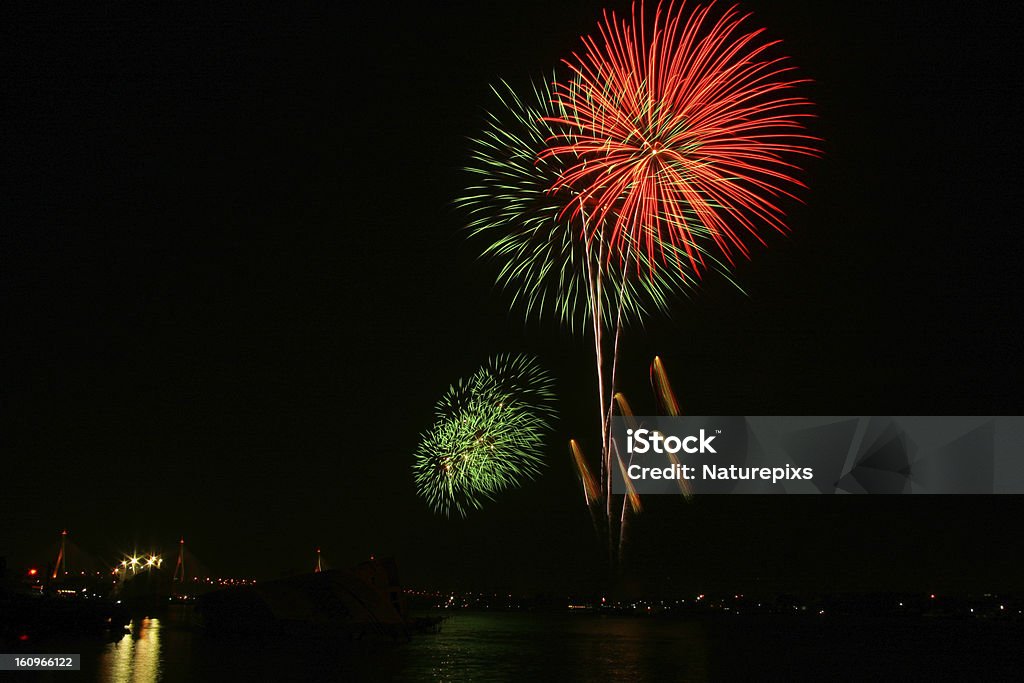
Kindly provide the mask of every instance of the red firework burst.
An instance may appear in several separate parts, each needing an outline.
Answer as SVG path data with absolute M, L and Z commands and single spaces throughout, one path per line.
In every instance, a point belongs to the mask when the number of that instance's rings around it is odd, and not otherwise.
M 731 264 L 736 254 L 749 255 L 746 235 L 764 243 L 758 231 L 768 227 L 785 233 L 784 212 L 777 202 L 804 185 L 793 175 L 800 170 L 791 160 L 796 155 L 817 155 L 816 138 L 806 133 L 803 121 L 812 115 L 810 102 L 794 92 L 804 80 L 795 77 L 788 58 L 769 56 L 779 41 L 767 41 L 761 31 L 741 27 L 748 16 L 733 7 L 718 15 L 712 5 L 694 7 L 692 11 L 660 6 L 648 32 L 642 4 L 634 6 L 631 22 L 606 11 L 597 37 L 584 37 L 584 50 L 565 61 L 574 76 L 556 85 L 554 98 L 567 114 L 550 122 L 564 126 L 564 133 L 554 136 L 542 156 L 562 156 L 567 166 L 552 191 L 571 188 L 574 198 L 564 211 L 577 219 L 585 210 L 583 237 L 591 245 L 596 240 L 608 259 L 630 260 L 630 248 L 644 249 L 649 264 L 670 259 L 700 275 L 710 244 Z

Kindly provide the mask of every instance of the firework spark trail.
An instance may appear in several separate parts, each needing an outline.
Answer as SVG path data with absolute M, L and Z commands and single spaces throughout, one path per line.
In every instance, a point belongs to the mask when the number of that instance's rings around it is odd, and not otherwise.
M 664 414 L 672 416 L 677 416 L 681 415 L 680 407 L 670 384 L 668 378 L 664 365 L 660 357 L 656 356 L 652 362 L 650 372 L 651 385 L 654 393 Z
M 498 492 L 535 477 L 542 467 L 541 450 L 554 418 L 552 379 L 531 357 L 502 355 L 494 358 L 471 376 L 450 387 L 436 406 L 436 423 L 423 435 L 415 456 L 413 471 L 418 492 L 435 511 L 448 515 L 456 513 L 464 517 L 470 509 L 478 509 Z
M 732 7 L 714 19 L 713 3 L 685 14 L 671 5 L 665 12 L 659 4 L 650 32 L 645 26 L 643 4 L 635 5 L 631 21 L 606 11 L 597 37 L 584 37 L 584 50 L 565 62 L 574 76 L 555 85 L 554 104 L 565 113 L 548 118 L 555 131 L 539 158 L 565 157 L 566 169 L 550 189 L 556 195 L 570 187 L 579 200 L 563 206 L 563 213 L 574 219 L 583 205 L 591 206 L 592 220 L 584 239 L 606 241 L 608 262 L 629 263 L 635 245 L 643 252 L 649 277 L 655 275 L 657 262 L 674 262 L 685 276 L 698 278 L 708 267 L 712 249 L 733 265 L 736 255 L 749 256 L 745 235 L 762 243 L 761 225 L 785 233 L 784 212 L 777 200 L 796 197 L 792 190 L 803 186 L 790 159 L 795 155 L 817 155 L 816 138 L 804 132 L 804 119 L 813 116 L 809 101 L 791 92 L 806 80 L 793 77 L 787 58 L 768 56 L 778 41 L 763 40 L 763 30 L 747 30 L 742 26 L 747 18 Z
M 692 490 L 687 479 L 680 477 L 676 480 L 681 493 L 688 501 L 692 496 Z M 673 453 L 668 453 L 667 457 L 672 464 L 678 468 L 682 466 L 682 464 L 677 454 Z
M 570 439 L 570 449 L 577 472 L 582 484 L 585 498 L 588 506 L 600 501 L 601 497 L 601 492 L 587 464 L 586 459 L 579 445 L 575 439 Z
M 627 473 L 628 466 L 618 453 L 616 448 L 615 458 L 626 489 L 626 501 L 628 501 L 634 513 L 638 513 L 642 511 L 640 497 Z

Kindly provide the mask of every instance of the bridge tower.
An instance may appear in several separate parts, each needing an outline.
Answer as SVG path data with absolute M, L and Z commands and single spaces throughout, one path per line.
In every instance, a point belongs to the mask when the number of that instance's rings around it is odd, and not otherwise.
M 68 533 L 66 529 L 62 531 L 61 536 L 58 553 L 56 558 L 51 576 L 51 580 L 55 580 L 60 572 L 66 573 L 66 540 Z
M 316 559 L 316 565 L 313 573 L 318 573 L 322 571 L 321 554 L 321 549 L 317 546 L 316 551 L 317 558 Z
M 182 535 L 179 542 L 179 551 L 175 568 L 174 573 L 172 578 L 172 582 L 179 582 L 182 584 L 186 583 L 184 548 L 184 539 Z

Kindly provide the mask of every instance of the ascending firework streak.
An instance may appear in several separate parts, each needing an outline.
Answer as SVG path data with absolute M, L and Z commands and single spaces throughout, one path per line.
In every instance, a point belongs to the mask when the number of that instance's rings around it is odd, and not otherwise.
M 817 154 L 815 138 L 805 133 L 804 121 L 812 115 L 810 102 L 794 93 L 804 81 L 796 78 L 786 58 L 770 55 L 777 43 L 764 40 L 763 31 L 743 28 L 746 17 L 733 8 L 718 13 L 713 6 L 659 8 L 648 23 L 641 3 L 627 19 L 606 12 L 597 35 L 584 38 L 581 51 L 565 62 L 569 74 L 550 89 L 536 86 L 529 102 L 498 89 L 505 113 L 491 116 L 483 135 L 473 142 L 472 171 L 478 180 L 459 204 L 471 212 L 471 232 L 493 238 L 484 253 L 500 262 L 499 284 L 514 290 L 528 312 L 552 310 L 562 322 L 586 322 L 594 341 L 602 451 L 599 485 L 592 487 L 590 469 L 580 467 L 587 503 L 601 502 L 613 562 L 629 507 L 639 509 L 638 499 L 627 495 L 620 514 L 613 510 L 611 483 L 616 464 L 609 424 L 616 409 L 617 362 L 622 326 L 654 310 L 664 310 L 673 293 L 691 290 L 709 269 L 724 272 L 740 257 L 750 256 L 750 240 L 764 244 L 763 229 L 785 232 L 783 204 L 801 187 L 793 157 Z M 663 385 L 655 388 L 666 409 L 679 411 Z M 586 464 L 575 441 L 572 447 L 576 465 Z
M 618 557 L 621 561 L 626 541 L 629 513 L 638 514 L 643 510 L 640 497 L 626 473 L 632 462 L 631 458 L 624 458 L 615 450 L 614 455 L 626 489 L 619 518 Z M 671 416 L 681 416 L 678 402 L 672 389 L 663 363 L 660 357 L 655 357 L 650 367 L 651 387 L 659 406 L 660 414 Z M 583 486 L 586 501 L 593 515 L 595 503 L 599 503 L 603 497 L 597 490 L 597 484 L 593 478 L 585 457 L 576 440 L 570 440 L 570 449 L 577 472 Z M 633 411 L 626 398 L 622 393 L 615 393 L 613 399 L 617 414 L 624 418 L 626 428 L 638 428 Z M 677 483 L 681 495 L 688 499 L 693 495 L 686 479 L 679 479 Z M 678 466 L 682 464 L 676 454 L 671 453 L 667 456 L 671 464 Z
M 423 437 L 415 455 L 413 470 L 417 489 L 435 511 L 450 515 L 454 512 L 464 516 L 500 491 L 537 475 L 542 465 L 541 454 L 544 437 L 550 429 L 554 417 L 552 379 L 531 357 L 498 355 L 471 376 L 450 387 L 436 406 L 436 423 Z

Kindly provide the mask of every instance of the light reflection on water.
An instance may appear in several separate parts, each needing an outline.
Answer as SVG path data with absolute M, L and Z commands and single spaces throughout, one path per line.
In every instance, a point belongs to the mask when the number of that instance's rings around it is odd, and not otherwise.
M 161 679 L 161 623 L 159 619 L 146 617 L 133 620 L 129 626 L 131 632 L 116 642 L 108 644 L 98 661 L 100 679 L 114 683 L 150 683 Z
M 448 681 L 471 680 L 547 680 L 557 670 L 567 677 L 588 680 L 644 680 L 648 679 L 702 681 L 709 680 L 708 645 L 703 625 L 696 622 L 667 621 L 638 618 L 605 618 L 581 615 L 486 614 L 461 614 L 447 621 L 440 636 L 418 638 L 407 646 L 406 665 L 397 673 L 399 679 Z
M 493 613 L 461 613 L 445 622 L 440 634 L 422 634 L 407 642 L 342 648 L 330 640 L 228 638 L 190 627 L 187 612 L 178 611 L 161 618 L 134 619 L 127 635 L 83 656 L 83 670 L 94 670 L 96 680 L 113 683 L 149 683 L 184 680 L 333 680 L 346 681 L 379 680 L 432 681 L 548 680 L 557 671 L 572 679 L 640 680 L 668 675 L 673 680 L 708 681 L 708 646 L 702 624 L 695 623 L 553 614 Z
M 937 680 L 1018 680 L 1023 662 L 1015 655 L 1024 636 L 1024 624 L 936 619 L 809 619 L 782 617 L 679 619 L 548 613 L 458 613 L 443 624 L 442 633 L 418 635 L 407 642 L 350 646 L 326 634 L 312 638 L 240 637 L 193 628 L 189 608 L 169 609 L 159 617 L 134 620 L 129 634 L 112 641 L 51 642 L 45 651 L 82 653 L 83 680 L 141 683 L 198 681 L 501 681 L 593 680 L 597 681 L 818 680 L 926 679 Z M 40 680 L 66 680 L 66 672 L 56 672 Z

